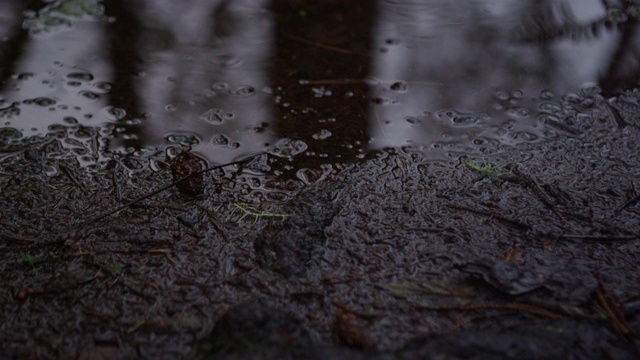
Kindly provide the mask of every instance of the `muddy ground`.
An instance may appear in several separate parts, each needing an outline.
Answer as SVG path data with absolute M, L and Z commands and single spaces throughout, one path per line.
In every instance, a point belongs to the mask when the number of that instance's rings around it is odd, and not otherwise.
M 596 92 L 570 95 L 557 105 L 556 122 L 547 123 L 546 140 L 512 145 L 488 140 L 472 149 L 392 149 L 371 154 L 361 162 L 310 170 L 311 184 L 259 175 L 278 159 L 263 154 L 245 164 L 205 173 L 203 194 L 187 195 L 172 187 L 101 219 L 94 219 L 174 180 L 163 153 L 145 157 L 115 157 L 82 168 L 66 146 L 64 127 L 46 137 L 24 139 L 10 129 L 3 129 L 0 159 L 0 235 L 1 308 L 0 343 L 4 358 L 347 358 L 351 359 L 476 358 L 599 358 L 628 359 L 639 358 L 640 304 L 640 237 L 640 115 L 637 91 L 606 100 Z

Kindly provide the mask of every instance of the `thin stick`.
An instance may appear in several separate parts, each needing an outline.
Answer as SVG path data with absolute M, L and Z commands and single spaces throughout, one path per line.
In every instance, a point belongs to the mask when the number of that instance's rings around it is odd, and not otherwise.
M 223 168 L 228 166 L 244 164 L 257 157 L 265 153 L 259 153 L 244 159 L 220 165 L 209 167 L 205 169 L 194 172 L 180 179 L 135 199 L 117 208 L 107 212 L 92 219 L 80 224 L 79 227 L 83 227 L 90 224 L 101 220 L 129 207 L 157 194 L 174 186 L 184 182 L 191 178 L 206 172 Z

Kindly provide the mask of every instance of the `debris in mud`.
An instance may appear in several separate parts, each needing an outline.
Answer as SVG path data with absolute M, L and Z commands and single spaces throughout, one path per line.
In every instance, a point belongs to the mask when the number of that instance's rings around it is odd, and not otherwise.
M 375 345 L 373 340 L 368 332 L 358 319 L 356 315 L 343 309 L 338 309 L 335 314 L 335 324 L 336 332 L 340 339 L 347 345 L 352 347 L 364 349 L 373 348 Z
M 588 268 L 575 261 L 567 264 L 521 266 L 513 263 L 498 260 L 480 259 L 462 265 L 461 269 L 465 272 L 481 278 L 485 282 L 497 290 L 510 295 L 520 295 L 544 289 L 551 293 L 545 296 L 571 303 L 578 304 L 583 303 L 590 299 L 597 288 L 597 281 Z M 547 257 L 551 258 L 554 256 L 548 253 Z
M 300 276 L 306 273 L 313 262 L 317 262 L 322 252 L 327 240 L 325 232 L 325 228 L 329 226 L 336 211 L 336 205 L 326 198 L 318 198 L 313 195 L 307 196 L 303 194 L 295 199 L 295 206 L 288 213 L 292 215 L 281 222 L 269 224 L 256 238 L 254 242 L 254 248 L 258 263 L 264 267 L 288 277 L 292 275 Z
M 530 359 L 600 358 L 621 359 L 634 359 L 635 355 L 632 351 L 615 347 L 610 344 L 618 342 L 611 331 L 604 332 L 595 324 L 584 323 L 580 324 L 567 321 L 546 321 L 533 324 L 529 323 L 495 329 L 475 329 L 432 335 L 414 340 L 399 352 L 399 358 L 406 359 L 432 358 L 461 359 L 511 359 L 515 360 Z
M 274 305 L 267 304 L 263 301 L 256 301 L 236 305 L 222 316 L 206 341 L 202 343 L 201 349 L 209 353 L 219 355 L 232 352 L 253 352 L 254 356 L 257 355 L 256 351 L 265 350 L 271 347 L 284 348 L 311 344 L 309 332 L 305 329 L 303 321 L 292 313 L 280 309 Z

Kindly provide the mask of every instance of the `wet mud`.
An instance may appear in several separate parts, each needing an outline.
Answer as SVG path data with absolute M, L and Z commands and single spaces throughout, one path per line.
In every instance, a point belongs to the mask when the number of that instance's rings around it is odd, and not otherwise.
M 358 163 L 335 164 L 309 185 L 299 180 L 260 177 L 273 155 L 263 154 L 247 162 L 204 173 L 190 188 L 171 187 L 150 197 L 143 196 L 175 181 L 175 166 L 163 153 L 137 158 L 113 158 L 103 166 L 81 167 L 76 157 L 63 150 L 61 131 L 26 139 L 4 128 L 0 157 L 0 239 L 1 304 L 0 347 L 9 358 L 294 358 L 404 359 L 421 358 L 600 358 L 631 359 L 639 357 L 640 305 L 640 251 L 640 177 L 638 92 L 631 91 L 609 99 L 595 92 L 582 92 L 559 102 L 557 131 L 542 142 L 514 144 L 486 143 L 480 156 L 464 156 L 454 150 L 432 157 L 431 150 L 407 146 L 371 152 Z M 144 198 L 104 218 L 104 213 L 140 198 Z

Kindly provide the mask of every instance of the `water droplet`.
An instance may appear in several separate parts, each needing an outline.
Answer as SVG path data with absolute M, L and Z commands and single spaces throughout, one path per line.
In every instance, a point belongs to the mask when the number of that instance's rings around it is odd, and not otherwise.
M 311 136 L 316 140 L 323 140 L 328 138 L 333 135 L 332 134 L 329 130 L 325 129 L 323 129 L 318 132 L 319 133 L 315 133 Z
M 68 86 L 75 87 L 80 87 L 82 84 L 82 82 L 78 81 L 69 81 L 66 83 Z
M 213 108 L 200 115 L 201 118 L 212 124 L 218 125 L 223 123 L 225 119 L 224 111 L 221 109 Z
M 50 106 L 56 104 L 56 101 L 52 99 L 45 97 L 39 97 L 32 100 L 37 105 L 45 107 L 46 106 Z
M 61 124 L 52 124 L 48 126 L 48 130 L 51 131 L 66 131 L 67 127 Z
M 78 93 L 81 97 L 85 97 L 84 98 L 89 100 L 94 101 L 98 100 L 100 97 L 100 95 L 93 92 L 87 90 L 83 90 Z
M 278 141 L 268 152 L 274 155 L 280 157 L 289 157 L 297 155 L 305 151 L 309 147 L 304 141 L 299 139 L 283 138 Z
M 171 104 L 167 104 L 165 107 L 166 112 L 167 111 L 172 112 L 178 109 L 177 108 L 176 106 Z
M 178 144 L 191 146 L 199 144 L 199 140 L 195 135 L 181 134 L 169 134 L 169 135 L 164 138 L 170 143 L 174 144 Z
M 407 90 L 407 83 L 403 81 L 399 81 L 394 83 L 390 86 L 390 88 L 391 90 L 399 92 L 406 92 Z
M 228 89 L 229 87 L 230 86 L 226 83 L 220 82 L 216 82 L 218 83 L 214 83 L 211 87 L 214 91 L 224 91 Z
M 510 97 L 510 96 L 507 92 L 501 91 L 497 91 L 495 95 L 497 99 L 504 101 L 508 100 Z
M 540 93 L 540 98 L 544 100 L 549 100 L 553 98 L 555 96 L 553 92 L 549 90 L 542 90 Z
M 215 146 L 224 147 L 228 145 L 229 143 L 229 138 L 221 133 L 213 138 L 212 142 Z
M 561 106 L 557 104 L 549 102 L 544 102 L 538 105 L 538 110 L 541 112 L 551 114 L 556 114 L 561 112 L 562 110 Z
M 526 108 L 519 107 L 515 108 L 509 109 L 508 113 L 513 116 L 521 118 L 524 118 L 528 116 L 529 115 L 529 111 Z
M 25 73 L 18 74 L 17 77 L 18 80 L 27 80 L 35 76 L 34 75 L 34 74 L 29 72 L 25 72 Z
M 78 122 L 78 120 L 76 118 L 69 116 L 63 118 L 63 121 L 69 124 L 77 124 Z
M 74 135 L 79 138 L 93 138 L 97 137 L 98 133 L 98 132 L 95 128 L 82 126 L 75 131 Z
M 112 84 L 108 82 L 102 82 L 97 82 L 93 85 L 95 89 L 96 89 L 101 93 L 106 93 L 110 92 L 112 88 Z
M 93 75 L 89 73 L 79 72 L 73 72 L 68 74 L 67 73 L 67 78 L 70 79 L 78 80 L 83 81 L 90 81 L 94 79 Z
M 115 121 L 123 119 L 126 115 L 126 111 L 124 109 L 112 106 L 108 106 L 104 108 L 103 107 L 102 112 L 104 116 L 107 120 Z
M 407 117 L 405 120 L 410 124 L 413 126 L 419 126 L 422 124 L 422 120 L 416 117 Z
M 235 66 L 241 63 L 241 59 L 235 55 L 231 54 L 223 54 L 225 55 L 220 55 L 216 56 L 212 59 L 212 63 L 221 67 L 230 68 Z
M 521 90 L 516 90 L 512 92 L 511 96 L 516 99 L 519 99 L 523 97 L 524 96 L 524 92 Z
M 454 126 L 467 126 L 475 124 L 479 120 L 476 116 L 472 114 L 460 113 L 454 110 L 442 110 L 436 113 L 436 117 L 442 117 L 449 120 Z
M 255 93 L 255 89 L 252 86 L 248 85 L 241 85 L 231 94 L 240 96 L 244 97 L 248 97 L 251 96 Z

